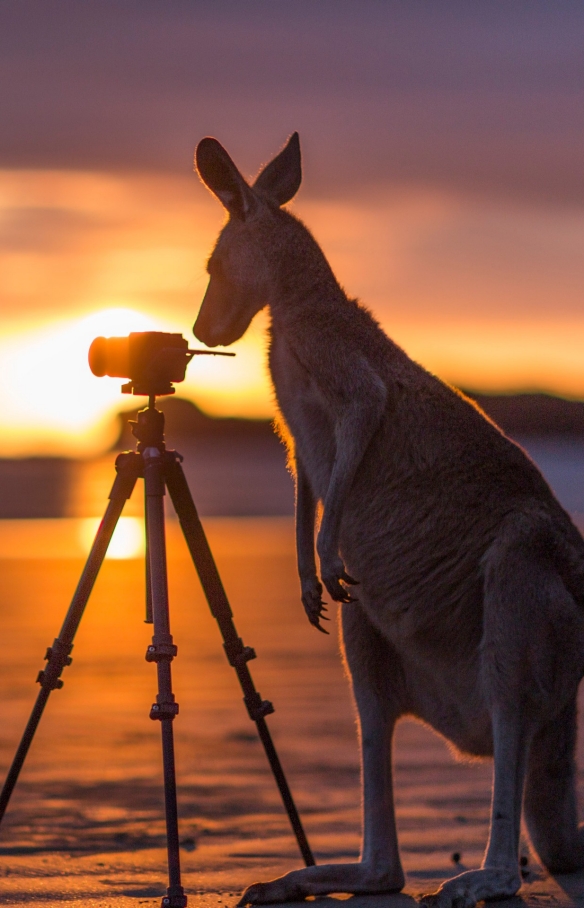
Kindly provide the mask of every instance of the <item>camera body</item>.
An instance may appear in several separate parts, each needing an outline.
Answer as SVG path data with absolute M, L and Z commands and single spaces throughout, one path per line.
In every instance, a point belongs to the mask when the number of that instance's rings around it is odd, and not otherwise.
M 185 379 L 186 367 L 196 352 L 189 350 L 187 340 L 179 333 L 151 332 L 135 332 L 126 337 L 98 337 L 91 344 L 88 357 L 91 371 L 98 377 L 108 376 L 130 379 L 122 388 L 123 393 L 152 396 L 161 396 L 176 393 L 172 382 L 181 382 Z

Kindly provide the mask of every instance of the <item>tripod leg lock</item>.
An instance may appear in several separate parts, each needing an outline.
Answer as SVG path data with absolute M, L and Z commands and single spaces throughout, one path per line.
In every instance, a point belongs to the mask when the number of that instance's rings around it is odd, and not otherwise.
M 150 719 L 155 720 L 174 719 L 179 712 L 179 705 L 173 700 L 162 700 L 157 696 L 157 702 L 152 705 L 150 713 Z
M 223 644 L 229 663 L 235 668 L 241 667 L 251 660 L 257 657 L 255 650 L 249 646 L 244 646 L 242 639 L 238 637 L 235 641 L 227 641 Z
M 253 721 L 257 721 L 275 712 L 273 704 L 267 700 L 263 700 L 258 692 L 254 690 L 254 693 L 243 698 L 250 717 Z
M 162 898 L 161 904 L 161 908 L 186 908 L 187 904 L 187 897 L 184 893 L 182 886 L 172 886 L 167 889 L 168 894 Z
M 73 648 L 73 644 L 65 644 L 57 637 L 50 648 L 48 646 L 45 656 L 47 663 L 47 667 L 39 672 L 36 681 L 44 688 L 50 690 L 59 689 L 63 687 L 63 681 L 59 678 L 65 666 L 71 665 L 72 659 L 69 655 Z
M 130 498 L 137 478 L 143 476 L 143 461 L 141 456 L 136 452 L 124 452 L 119 454 L 115 461 L 116 479 L 112 488 L 109 498 L 113 499 L 117 498 L 126 499 Z
M 170 662 L 177 655 L 178 649 L 175 644 L 154 643 L 148 646 L 145 658 L 147 662 L 157 662 L 166 661 Z

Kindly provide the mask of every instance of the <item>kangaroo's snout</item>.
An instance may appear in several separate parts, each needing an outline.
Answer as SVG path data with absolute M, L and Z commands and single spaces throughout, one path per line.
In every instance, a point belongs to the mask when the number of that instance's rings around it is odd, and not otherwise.
M 210 308 L 206 303 L 208 295 L 208 290 L 204 297 L 197 317 L 193 326 L 193 333 L 197 339 L 209 347 L 217 346 L 221 341 L 216 336 L 217 332 L 210 314 Z
M 261 306 L 258 306 L 254 299 L 249 299 L 236 288 L 230 288 L 222 281 L 212 278 L 210 281 L 193 328 L 193 332 L 196 338 L 210 347 L 219 345 L 228 346 L 240 338 L 245 332 L 253 317 Z
M 206 346 L 211 348 L 217 346 L 219 342 L 218 341 L 214 341 L 210 335 L 199 327 L 198 326 L 198 319 L 193 326 L 192 330 L 195 337 Z

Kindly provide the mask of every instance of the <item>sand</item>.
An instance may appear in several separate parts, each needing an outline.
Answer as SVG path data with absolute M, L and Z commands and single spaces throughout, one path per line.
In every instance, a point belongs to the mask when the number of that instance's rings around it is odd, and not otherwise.
M 143 622 L 144 569 L 141 560 L 106 561 L 75 644 L 73 665 L 64 672 L 65 688 L 53 693 L 0 833 L 0 903 L 49 907 L 63 904 L 93 906 L 158 905 L 167 885 L 158 725 L 147 718 L 155 690 L 155 670 L 143 658 L 152 631 Z M 353 860 L 358 853 L 360 832 L 359 767 L 353 708 L 340 660 L 333 619 L 330 638 L 309 627 L 298 599 L 290 518 L 209 519 L 208 531 L 244 643 L 255 646 L 259 659 L 249 664 L 260 692 L 277 706 L 268 721 L 318 862 Z M 233 905 L 244 886 L 303 865 L 254 729 L 241 702 L 241 693 L 175 524 L 169 527 L 169 563 L 172 627 L 180 653 L 172 668 L 180 713 L 175 723 L 183 878 L 192 905 Z M 407 887 L 401 896 L 350 899 L 353 906 L 405 905 L 458 870 L 477 866 L 487 838 L 491 765 L 455 762 L 443 741 L 419 724 L 404 721 L 398 728 L 395 757 L 397 816 Z M 0 767 L 5 773 L 36 694 L 35 679 L 45 648 L 57 633 L 83 563 L 76 558 L 37 557 L 0 560 L 3 644 L 0 680 L 4 696 L 0 740 Z M 541 870 L 524 841 L 521 850 L 529 859 L 521 897 L 532 905 L 584 903 L 584 874 L 552 879 Z M 452 861 L 454 851 L 461 855 L 458 867 Z

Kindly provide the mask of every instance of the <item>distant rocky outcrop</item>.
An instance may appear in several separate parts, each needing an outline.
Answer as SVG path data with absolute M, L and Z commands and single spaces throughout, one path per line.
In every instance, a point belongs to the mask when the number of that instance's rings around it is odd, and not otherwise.
M 275 439 L 272 420 L 259 420 L 231 417 L 213 417 L 206 414 L 190 401 L 182 398 L 169 396 L 158 400 L 156 406 L 165 414 L 165 436 L 169 446 L 204 440 L 225 440 L 259 442 L 273 438 Z M 119 434 L 114 446 L 114 450 L 122 450 L 135 447 L 136 440 L 132 434 L 129 421 L 136 418 L 138 408 L 134 411 L 118 413 Z
M 166 439 L 169 448 L 176 448 L 185 456 L 184 467 L 201 515 L 280 515 L 292 513 L 294 504 L 293 484 L 285 466 L 285 453 L 270 420 L 250 420 L 238 418 L 219 418 L 208 416 L 189 401 L 169 396 L 157 402 L 166 415 Z M 65 516 L 87 506 L 87 516 L 100 513 L 109 491 L 113 470 L 113 453 L 111 467 L 102 460 L 92 464 L 72 461 L 64 458 L 46 458 L 0 459 L 0 519 Z M 564 399 L 544 394 L 486 395 L 465 391 L 509 436 L 519 439 L 532 452 L 529 439 L 576 439 L 584 445 L 584 402 Z M 118 414 L 119 434 L 114 450 L 135 449 L 136 440 L 127 425 L 132 413 Z M 103 462 L 104 479 L 90 507 L 86 501 L 88 491 L 97 486 L 92 471 Z M 541 466 L 546 470 L 550 466 L 546 460 Z
M 471 391 L 464 391 L 467 396 L 471 397 L 504 432 L 512 437 L 533 436 L 584 436 L 584 401 L 570 400 L 541 393 L 490 395 L 481 394 Z
M 465 394 L 474 400 L 496 424 L 511 436 L 584 436 L 584 402 L 566 399 L 542 393 L 533 393 L 490 395 L 464 390 Z M 231 439 L 235 442 L 246 439 L 250 442 L 264 440 L 274 435 L 273 425 L 270 420 L 213 417 L 205 414 L 192 402 L 181 398 L 169 397 L 158 401 L 157 405 L 166 415 L 166 434 L 169 444 L 208 439 Z M 128 419 L 135 419 L 135 413 L 126 413 L 118 414 L 120 433 L 115 446 L 116 450 L 134 447 L 135 441 L 128 425 Z
M 275 433 L 271 421 L 211 417 L 205 414 L 192 403 L 181 398 L 169 397 L 158 401 L 157 406 L 165 413 L 165 438 L 168 449 L 177 449 L 184 457 L 183 467 L 200 514 L 206 516 L 275 516 L 292 515 L 294 510 L 294 489 L 292 479 L 287 469 L 284 447 Z M 123 413 L 119 415 L 120 432 L 116 448 L 122 450 L 135 447 L 136 441 L 127 422 L 134 414 Z
M 15 519 L 48 518 L 64 516 L 66 510 L 74 467 L 74 462 L 66 458 L 46 457 L 28 457 L 16 459 L 0 458 L 0 519 Z

